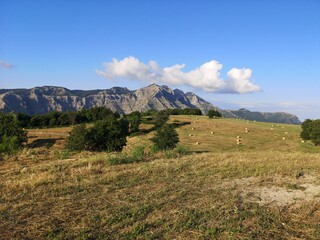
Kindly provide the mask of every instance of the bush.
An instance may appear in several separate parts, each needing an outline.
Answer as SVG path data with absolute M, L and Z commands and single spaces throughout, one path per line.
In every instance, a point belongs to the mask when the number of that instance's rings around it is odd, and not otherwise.
M 129 125 L 127 119 L 122 119 L 118 120 L 113 116 L 108 116 L 105 120 L 97 121 L 92 128 L 88 130 L 87 139 L 87 144 L 86 149 L 93 151 L 121 151 L 123 147 L 126 143 L 126 136 L 128 135 L 128 131 Z
M 207 115 L 209 118 L 218 117 L 222 117 L 221 113 L 219 111 L 212 109 L 210 110 L 209 110 Z
M 80 124 L 82 125 L 75 126 L 72 130 L 69 137 L 68 136 L 66 140 L 66 144 L 65 148 L 70 150 L 79 151 L 83 150 L 86 148 L 88 131 L 87 132 L 86 125 L 84 124 Z
M 310 137 L 312 142 L 317 146 L 319 146 L 320 144 L 320 119 L 312 121 L 311 126 Z
M 167 111 L 163 110 L 161 111 L 160 111 L 155 115 L 154 120 L 154 124 L 156 128 L 159 128 L 163 126 L 168 121 L 169 117 L 169 115 Z
M 0 154 L 14 154 L 17 150 L 16 144 L 17 138 L 16 136 L 10 137 L 6 136 L 8 135 L 3 135 L 1 139 L 0 140 Z
M 4 144 L 1 146 L 6 149 L 9 147 L 10 148 L 14 148 L 12 149 L 17 150 L 23 146 L 23 144 L 27 142 L 27 133 L 21 128 L 16 116 L 12 114 L 0 114 L 0 144 Z
M 313 121 L 309 119 L 307 119 L 302 123 L 301 128 L 302 126 L 302 131 L 300 135 L 300 137 L 304 140 L 311 140 L 311 138 L 310 134 L 312 129 L 312 125 Z
M 126 137 L 128 134 L 128 121 L 125 119 L 121 119 L 117 120 L 113 115 L 109 115 L 105 120 L 101 120 L 96 122 L 92 128 L 86 130 L 86 126 L 84 124 L 74 127 L 70 134 L 71 135 L 67 138 L 66 149 L 79 151 L 84 149 L 92 151 L 121 151 L 123 147 L 126 143 Z
M 139 131 L 139 127 L 141 123 L 141 113 L 137 111 L 133 112 L 132 112 L 129 117 L 130 128 L 130 132 L 135 132 Z
M 157 130 L 155 136 L 150 140 L 153 142 L 157 149 L 162 150 L 167 150 L 175 148 L 179 140 L 178 134 L 174 128 L 170 125 L 165 124 L 160 128 Z

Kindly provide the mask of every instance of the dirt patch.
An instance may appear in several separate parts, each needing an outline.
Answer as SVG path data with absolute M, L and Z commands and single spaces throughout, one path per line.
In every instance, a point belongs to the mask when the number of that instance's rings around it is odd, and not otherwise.
M 264 205 L 275 204 L 280 207 L 297 205 L 301 205 L 305 202 L 314 201 L 320 201 L 320 184 L 316 177 L 309 176 L 298 179 L 288 178 L 265 179 L 261 179 L 253 177 L 237 179 L 230 181 L 223 182 L 221 185 L 222 188 L 233 188 L 237 192 L 245 199 L 250 202 L 255 202 Z
M 292 205 L 308 201 L 312 201 L 317 199 L 317 196 L 320 196 L 320 186 L 313 184 L 303 184 L 299 186 L 304 188 L 304 190 L 298 189 L 290 189 L 279 187 L 274 186 L 268 187 L 262 187 L 253 189 L 252 191 L 259 201 L 258 202 L 260 205 L 271 204 L 273 203 L 279 206 L 285 206 Z

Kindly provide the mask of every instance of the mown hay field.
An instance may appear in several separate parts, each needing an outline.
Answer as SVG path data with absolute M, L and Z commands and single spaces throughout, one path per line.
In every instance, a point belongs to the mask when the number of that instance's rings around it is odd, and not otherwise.
M 186 155 L 157 154 L 148 156 L 144 161 L 138 163 L 110 166 L 107 161 L 115 153 L 72 153 L 63 150 L 65 135 L 72 128 L 29 130 L 29 147 L 15 156 L 0 161 L 0 229 L 1 239 L 320 239 L 320 149 L 309 142 L 302 143 L 299 136 L 300 126 L 280 124 L 249 122 L 233 119 L 210 119 L 206 117 L 186 116 L 171 116 L 170 123 L 176 124 L 180 139 L 180 144 L 186 148 Z M 144 146 L 147 150 L 151 145 L 150 139 L 154 133 L 147 130 L 152 126 L 145 123 L 142 127 L 145 131 L 138 135 L 130 137 L 125 151 L 129 154 L 138 146 Z M 241 137 L 241 144 L 237 144 L 237 136 Z

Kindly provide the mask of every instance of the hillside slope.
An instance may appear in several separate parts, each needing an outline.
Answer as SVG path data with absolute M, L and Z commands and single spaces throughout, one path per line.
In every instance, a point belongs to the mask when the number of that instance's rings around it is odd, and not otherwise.
M 149 86 L 135 90 L 130 90 L 126 88 L 118 87 L 114 87 L 110 89 L 84 90 L 70 90 L 66 88 L 50 86 L 37 87 L 29 89 L 0 89 L 0 111 L 9 112 L 22 112 L 30 115 L 47 113 L 51 111 L 77 111 L 85 108 L 89 108 L 97 106 L 104 106 L 122 114 L 127 114 L 133 111 L 146 111 L 150 109 L 160 110 L 178 108 L 199 108 L 204 115 L 211 109 L 219 110 L 224 118 L 238 118 L 245 119 L 268 122 L 275 122 L 293 124 L 299 124 L 301 123 L 297 116 L 285 113 L 267 113 L 253 112 L 243 109 L 237 111 L 221 109 L 191 92 L 185 93 L 178 89 L 172 89 L 167 86 L 161 86 L 154 84 L 149 85 Z
M 21 112 L 29 114 L 41 114 L 53 111 L 73 111 L 96 106 L 104 106 L 121 113 L 127 114 L 133 111 L 145 111 L 150 109 L 163 110 L 169 108 L 199 108 L 205 115 L 211 109 L 215 109 L 221 111 L 224 117 L 237 117 L 230 112 L 222 110 L 193 93 L 190 92 L 186 93 L 178 89 L 173 90 L 166 86 L 160 86 L 154 84 L 132 91 L 126 88 L 116 87 L 104 90 L 70 90 L 66 88 L 49 86 L 37 87 L 30 89 L 24 89 L 0 90 L 0 110 L 7 112 L 13 111 L 16 112 Z

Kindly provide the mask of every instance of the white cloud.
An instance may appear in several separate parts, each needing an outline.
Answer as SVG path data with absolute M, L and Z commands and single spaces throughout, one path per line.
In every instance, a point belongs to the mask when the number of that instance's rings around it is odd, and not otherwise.
M 261 88 L 257 85 L 251 82 L 252 73 L 252 69 L 246 68 L 242 69 L 232 68 L 227 74 L 228 78 L 227 82 L 227 86 L 226 90 L 236 90 L 236 92 L 241 93 L 256 92 L 261 91 Z
M 10 68 L 14 67 L 14 65 L 2 60 L 0 60 L 0 66 L 4 67 L 5 68 Z
M 161 68 L 155 61 L 151 61 L 147 64 L 145 64 L 134 57 L 131 56 L 120 60 L 113 58 L 111 62 L 103 62 L 104 70 L 96 70 L 96 73 L 110 80 L 119 80 L 123 79 L 166 84 L 177 86 L 186 85 L 209 92 L 232 93 L 247 93 L 261 91 L 260 87 L 251 82 L 252 70 L 250 69 L 240 69 L 234 68 L 229 71 L 227 80 L 223 80 L 220 76 L 220 70 L 222 69 L 223 65 L 214 60 L 208 62 L 195 69 L 188 72 L 183 72 L 184 64 L 177 64 L 169 67 Z

